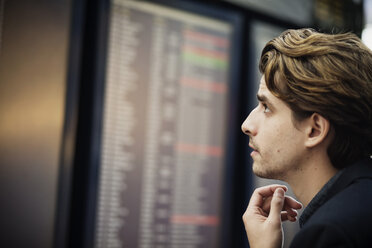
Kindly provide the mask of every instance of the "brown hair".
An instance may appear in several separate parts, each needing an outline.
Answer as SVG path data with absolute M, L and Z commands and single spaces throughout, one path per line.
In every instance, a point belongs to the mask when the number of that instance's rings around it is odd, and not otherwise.
M 327 151 L 332 164 L 337 168 L 343 168 L 364 157 L 369 157 L 372 153 L 372 53 L 360 40 L 356 35 L 350 33 L 333 35 L 319 33 L 311 29 L 301 29 L 297 30 L 287 30 L 278 37 L 267 43 L 262 52 L 259 68 L 264 75 L 268 89 L 276 96 L 288 104 L 292 111 L 294 119 L 299 121 L 316 112 L 329 120 L 335 135 Z

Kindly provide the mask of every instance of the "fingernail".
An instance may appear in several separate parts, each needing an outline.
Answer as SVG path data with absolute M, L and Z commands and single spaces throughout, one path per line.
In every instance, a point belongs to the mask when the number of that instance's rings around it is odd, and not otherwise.
M 284 195 L 284 190 L 281 188 L 279 188 L 275 190 L 275 194 L 278 196 L 279 196 L 283 197 Z

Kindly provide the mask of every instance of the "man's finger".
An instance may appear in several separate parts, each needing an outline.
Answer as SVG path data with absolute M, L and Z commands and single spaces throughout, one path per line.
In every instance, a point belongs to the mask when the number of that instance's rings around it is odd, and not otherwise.
M 293 209 L 300 209 L 302 208 L 302 204 L 293 198 L 289 196 L 285 196 L 285 201 L 284 205 Z
M 281 213 L 281 221 L 283 222 L 288 220 L 288 216 L 287 212 L 283 211 Z
M 281 210 L 290 211 L 292 213 L 296 212 L 293 210 L 297 209 L 301 209 L 302 207 L 302 205 L 291 197 L 285 195 L 285 199 L 283 209 Z M 270 212 L 271 202 L 271 200 L 272 196 L 270 196 L 265 198 L 263 203 L 261 206 L 262 210 L 268 213 Z
M 251 197 L 249 204 L 249 206 L 256 207 L 256 206 L 261 207 L 262 207 L 263 201 L 263 199 L 267 197 L 272 196 L 277 188 L 281 188 L 283 191 L 287 191 L 287 187 L 283 185 L 275 184 L 271 184 L 273 185 L 270 185 L 258 188 L 254 191 Z
M 285 196 L 284 197 L 285 192 L 283 188 L 279 187 L 275 190 L 271 202 L 271 207 L 270 212 L 268 218 L 275 222 L 278 221 L 279 224 L 281 220 L 281 212 L 283 208 Z
M 289 215 L 293 217 L 295 217 L 299 214 L 298 213 L 295 209 L 293 209 L 287 206 L 284 206 L 283 210 L 287 212 L 288 214 Z
M 291 216 L 288 212 L 284 211 L 282 211 L 281 214 L 281 220 L 282 222 L 287 221 L 295 222 L 297 220 L 297 216 Z

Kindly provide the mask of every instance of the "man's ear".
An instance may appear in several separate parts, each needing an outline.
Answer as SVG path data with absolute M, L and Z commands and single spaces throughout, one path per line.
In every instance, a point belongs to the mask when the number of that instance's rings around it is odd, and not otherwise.
M 330 122 L 325 118 L 321 115 L 317 113 L 313 113 L 309 118 L 307 121 L 306 135 L 307 135 L 305 143 L 306 147 L 310 148 L 314 147 L 319 144 L 326 140 L 327 136 L 330 131 Z

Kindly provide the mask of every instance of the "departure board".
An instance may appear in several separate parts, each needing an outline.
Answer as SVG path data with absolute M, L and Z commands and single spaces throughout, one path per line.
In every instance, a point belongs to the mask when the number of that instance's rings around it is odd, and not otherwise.
M 98 196 L 95 231 L 95 247 L 189 247 L 219 247 L 220 236 L 222 196 L 226 158 L 227 123 L 229 116 L 228 106 L 230 85 L 231 45 L 233 26 L 227 22 L 148 2 L 116 0 L 111 3 L 104 99 L 101 153 Z

